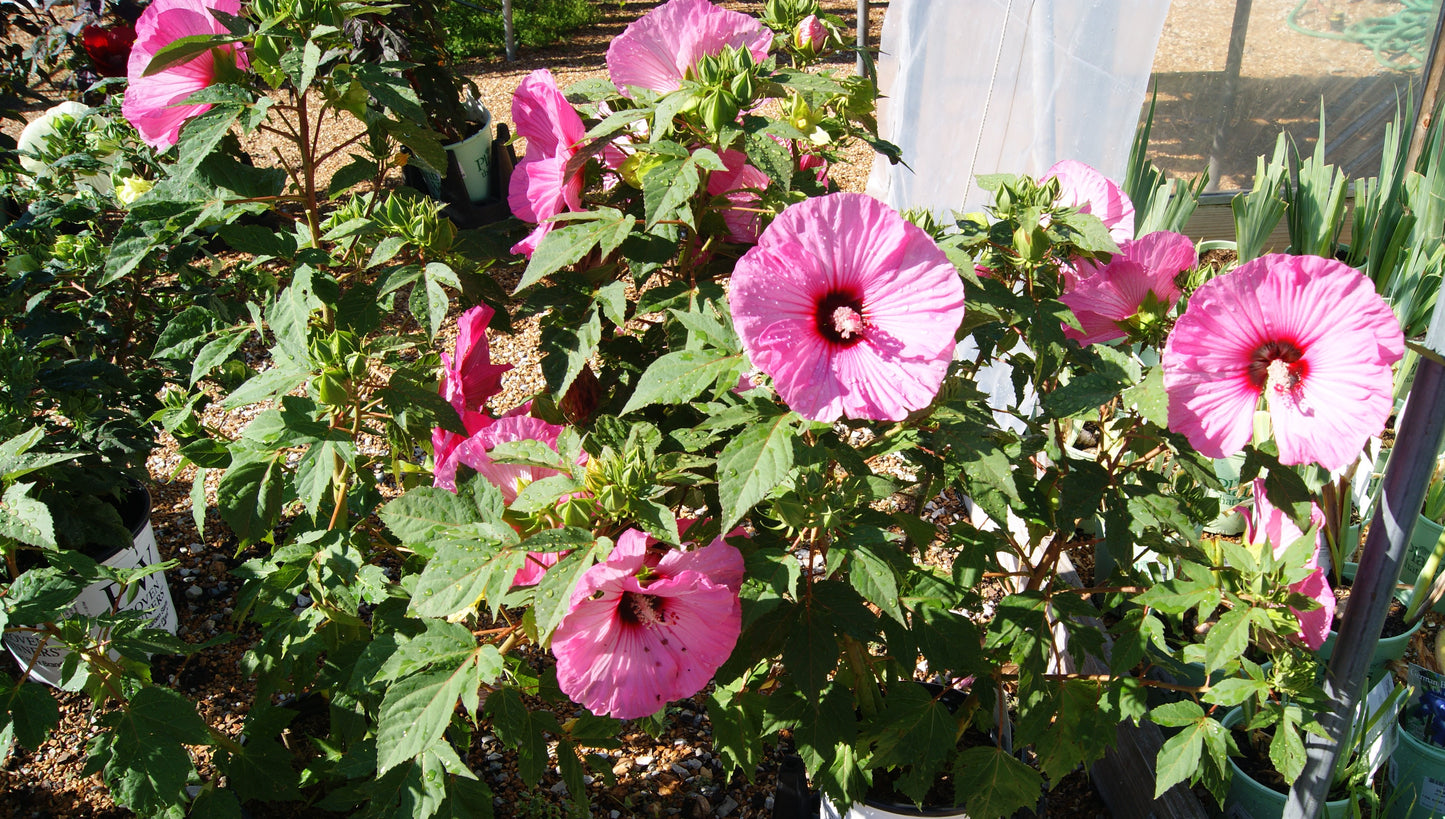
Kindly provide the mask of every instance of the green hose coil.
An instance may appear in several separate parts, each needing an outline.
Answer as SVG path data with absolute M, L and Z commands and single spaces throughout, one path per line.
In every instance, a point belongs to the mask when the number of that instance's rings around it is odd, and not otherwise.
M 1287 16 L 1287 23 L 1292 30 L 1309 36 L 1357 43 L 1370 48 L 1379 64 L 1387 69 L 1405 72 L 1416 71 L 1424 66 L 1426 48 L 1435 29 L 1438 12 L 1438 0 L 1401 0 L 1403 8 L 1393 15 L 1364 19 L 1350 24 L 1341 32 L 1323 31 L 1307 28 L 1297 21 L 1298 16 L 1309 0 L 1301 0 Z

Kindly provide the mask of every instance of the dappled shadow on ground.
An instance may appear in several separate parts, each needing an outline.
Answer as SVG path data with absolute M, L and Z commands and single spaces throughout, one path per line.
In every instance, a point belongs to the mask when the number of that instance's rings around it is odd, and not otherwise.
M 1227 103 L 1222 72 L 1158 73 L 1154 77 L 1158 92 L 1151 143 L 1152 159 L 1173 177 L 1190 178 L 1204 171 L 1216 155 L 1220 190 L 1239 190 L 1251 187 L 1257 156 L 1272 154 L 1278 132 L 1287 133 L 1304 155 L 1312 152 L 1319 133 L 1322 101 L 1326 131 L 1326 159 L 1354 179 L 1378 174 L 1383 126 L 1405 108 L 1410 77 L 1399 73 L 1362 77 L 1323 75 L 1240 79 L 1232 108 Z M 1220 146 L 1213 150 L 1217 134 Z

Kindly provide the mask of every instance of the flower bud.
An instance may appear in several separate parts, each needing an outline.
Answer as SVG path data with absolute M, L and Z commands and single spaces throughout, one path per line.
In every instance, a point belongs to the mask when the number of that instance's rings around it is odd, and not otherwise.
M 801 20 L 795 28 L 792 39 L 794 47 L 807 56 L 817 56 L 826 50 L 828 35 L 827 29 L 821 20 L 814 14 L 810 14 Z

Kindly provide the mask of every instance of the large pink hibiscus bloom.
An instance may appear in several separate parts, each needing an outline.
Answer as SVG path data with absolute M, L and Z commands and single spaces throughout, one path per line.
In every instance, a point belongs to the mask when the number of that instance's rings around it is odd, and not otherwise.
M 1355 460 L 1370 436 L 1381 430 L 1392 409 L 1392 365 L 1404 355 L 1403 336 L 1396 318 L 1365 277 L 1343 263 L 1312 256 L 1267 255 L 1199 287 L 1169 336 L 1163 354 L 1164 382 L 1168 396 L 1169 428 L 1186 435 L 1193 446 L 1204 455 L 1220 459 L 1241 450 L 1252 436 L 1254 413 L 1262 395 L 1265 399 L 1283 464 L 1315 462 L 1333 471 Z
M 766 58 L 772 39 L 772 34 L 755 19 L 745 14 L 724 9 L 706 0 L 670 0 L 631 24 L 609 45 L 606 61 L 612 81 L 624 95 L 630 96 L 630 88 L 640 87 L 664 94 L 679 89 L 685 75 L 702 57 L 721 53 L 725 47 L 747 48 L 758 63 Z
M 1133 204 L 1118 185 L 1090 166 L 1075 160 L 1062 160 L 1054 165 L 1041 177 L 1041 181 L 1056 179 L 1060 182 L 1060 192 L 1056 204 L 1069 207 L 1077 207 L 1082 213 L 1090 213 L 1102 220 L 1116 243 L 1134 238 L 1135 212 Z
M 1181 293 L 1174 279 L 1182 272 L 1195 266 L 1198 260 L 1194 245 L 1188 237 L 1176 233 L 1159 231 L 1137 240 L 1119 242 L 1122 251 L 1102 266 L 1088 261 L 1080 262 L 1076 271 L 1078 282 L 1059 299 L 1071 308 L 1081 325 L 1082 331 L 1066 328 L 1065 334 L 1085 345 L 1099 343 L 1128 336 L 1122 324 L 1132 318 L 1146 302 L 1150 294 L 1167 309 L 1177 302 Z
M 554 226 L 547 221 L 564 212 L 581 210 L 583 178 L 579 168 L 568 173 L 568 165 L 576 155 L 586 130 L 580 117 L 559 89 L 548 69 L 537 69 L 524 79 L 512 98 L 512 114 L 516 134 L 527 139 L 526 153 L 513 170 L 509 186 L 508 204 L 516 217 L 539 226 L 511 250 L 530 257 L 543 237 Z
M 141 15 L 135 25 L 136 36 L 127 64 L 129 84 L 124 97 L 122 111 L 147 144 L 158 150 L 164 150 L 176 144 L 182 124 L 210 109 L 210 104 L 180 105 L 185 99 L 216 82 L 223 63 L 227 61 L 242 69 L 250 67 L 247 55 L 235 45 L 221 46 L 148 77 L 143 75 L 156 53 L 181 37 L 226 34 L 227 30 L 212 13 L 212 9 L 235 15 L 240 13 L 240 0 L 155 0 Z
M 649 548 L 652 539 L 633 529 L 622 534 L 608 559 L 588 569 L 572 594 L 571 609 L 555 631 L 551 648 L 557 659 L 557 676 L 560 690 L 595 713 L 630 719 L 651 715 L 671 701 L 692 695 L 703 688 L 731 653 L 741 630 L 739 594 L 744 570 L 742 555 L 720 538 L 705 547 L 688 551 Z
M 964 316 L 964 289 L 953 265 L 923 230 L 905 221 L 896 211 L 864 194 L 840 193 L 806 200 L 788 208 L 769 225 L 755 246 L 737 262 L 728 297 L 737 331 L 752 362 L 773 378 L 776 390 L 786 405 L 808 419 L 832 422 L 840 417 L 897 421 L 932 402 L 952 360 L 956 332 Z
M 1311 518 L 1313 526 L 1322 528 L 1316 539 L 1316 548 L 1303 567 L 1312 571 L 1307 576 L 1289 586 L 1291 591 L 1312 599 L 1320 604 L 1319 608 L 1304 612 L 1291 608 L 1300 625 L 1300 631 L 1294 636 L 1312 650 L 1320 649 L 1330 630 L 1337 602 L 1318 557 L 1325 546 L 1322 531 L 1324 517 L 1320 507 L 1311 503 Z M 1246 526 L 1244 534 L 1246 542 L 1255 545 L 1270 544 L 1275 558 L 1279 557 L 1302 536 L 1302 532 L 1288 514 L 1273 506 L 1267 499 L 1263 479 L 1255 479 L 1253 486 L 1254 508 L 1251 514 L 1245 514 Z M 1241 507 L 1237 510 L 1243 513 L 1249 511 Z

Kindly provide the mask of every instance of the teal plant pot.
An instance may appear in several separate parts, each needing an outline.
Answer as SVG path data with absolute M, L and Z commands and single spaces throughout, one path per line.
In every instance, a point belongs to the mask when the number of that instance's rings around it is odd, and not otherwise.
M 1411 639 L 1420 628 L 1423 621 L 1418 621 L 1403 634 L 1390 637 L 1382 637 L 1377 643 L 1369 668 L 1369 677 L 1376 680 L 1377 674 L 1388 662 L 1402 658 Z M 1322 662 L 1327 662 L 1331 657 L 1338 634 L 1332 630 L 1316 654 Z M 1356 563 L 1345 563 L 1341 573 L 1344 578 L 1353 579 L 1358 567 Z
M 1224 808 L 1225 815 L 1231 819 L 1273 819 L 1283 816 L 1287 796 L 1255 780 L 1237 766 L 1232 756 L 1230 760 L 1231 781 Z M 1349 819 L 1353 813 L 1349 798 L 1325 802 L 1323 815 L 1329 819 Z M 1221 722 L 1228 730 L 1242 723 L 1245 717 L 1241 708 L 1235 708 L 1229 712 Z
M 1401 724 L 1397 732 L 1397 744 L 1389 760 L 1390 796 L 1385 800 L 1391 819 L 1428 819 L 1445 816 L 1445 749 L 1422 741 L 1409 732 Z

